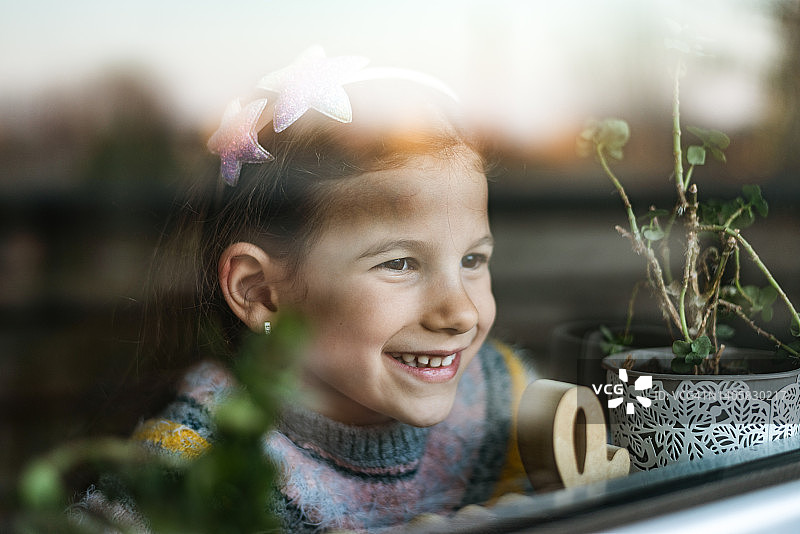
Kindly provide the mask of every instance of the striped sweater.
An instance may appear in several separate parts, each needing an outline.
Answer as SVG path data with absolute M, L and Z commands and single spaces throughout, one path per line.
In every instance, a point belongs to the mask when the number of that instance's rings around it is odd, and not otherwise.
M 265 452 L 276 462 L 282 475 L 277 499 L 272 504 L 286 532 L 309 532 L 336 529 L 376 532 L 407 521 L 423 513 L 449 514 L 468 504 L 485 504 L 506 493 L 528 490 L 528 483 L 516 445 L 515 420 L 517 404 L 524 388 L 533 377 L 520 358 L 506 345 L 486 342 L 462 377 L 452 411 L 444 421 L 429 428 L 417 428 L 398 422 L 378 426 L 358 427 L 345 425 L 298 407 L 286 407 L 276 426 L 264 439 Z M 229 373 L 216 363 L 204 362 L 190 371 L 180 385 L 178 399 L 158 418 L 144 421 L 133 436 L 160 453 L 194 458 L 214 443 L 212 419 L 214 408 L 234 385 Z

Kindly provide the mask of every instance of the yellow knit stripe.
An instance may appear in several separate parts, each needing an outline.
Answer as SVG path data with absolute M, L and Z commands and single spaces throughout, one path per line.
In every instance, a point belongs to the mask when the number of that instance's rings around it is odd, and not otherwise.
M 198 456 L 209 449 L 210 445 L 208 441 L 190 428 L 182 424 L 166 420 L 148 420 L 141 424 L 133 434 L 133 440 L 145 442 L 169 452 L 176 453 L 184 458 L 190 459 Z
M 495 341 L 495 347 L 503 357 L 509 372 L 511 383 L 511 431 L 509 439 L 506 462 L 501 472 L 501 476 L 493 495 L 492 500 L 496 499 L 508 493 L 523 492 L 525 488 L 524 482 L 528 479 L 518 448 L 517 439 L 517 413 L 522 395 L 529 382 L 529 378 L 524 366 L 509 346 Z

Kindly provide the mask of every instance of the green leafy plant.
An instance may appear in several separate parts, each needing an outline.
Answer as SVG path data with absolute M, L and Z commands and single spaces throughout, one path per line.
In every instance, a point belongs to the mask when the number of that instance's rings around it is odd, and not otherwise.
M 800 358 L 800 343 L 795 341 L 787 343 L 758 325 L 773 319 L 773 304 L 781 301 L 791 316 L 790 335 L 800 336 L 800 316 L 792 303 L 742 232 L 758 218 L 768 216 L 768 206 L 758 185 L 744 185 L 741 195 L 731 200 L 698 200 L 698 186 L 694 179 L 695 170 L 705 165 L 709 157 L 725 164 L 725 152 L 732 140 L 722 132 L 695 127 L 685 128 L 695 142 L 683 148 L 683 132 L 680 121 L 680 80 L 684 72 L 684 58 L 680 57 L 675 71 L 672 107 L 672 131 L 674 164 L 672 175 L 677 199 L 671 210 L 651 208 L 645 213 L 637 217 L 624 187 L 611 168 L 611 161 L 623 159 L 624 148 L 630 137 L 630 126 L 621 119 L 590 121 L 578 137 L 577 146 L 580 156 L 595 156 L 623 202 L 628 221 L 627 228 L 617 227 L 619 233 L 630 240 L 634 251 L 646 261 L 647 283 L 657 297 L 661 311 L 671 331 L 677 330 L 679 335 L 673 346 L 672 370 L 677 373 L 719 373 L 719 358 L 725 346 L 721 342 L 732 334 L 731 326 L 720 321 L 736 317 L 754 331 L 774 343 L 780 355 Z M 763 275 L 763 285 L 745 285 L 741 278 L 741 255 L 748 257 Z M 682 271 L 677 277 L 671 272 L 670 249 L 679 239 L 684 257 Z M 693 47 L 673 39 L 670 46 L 680 52 L 692 51 Z
M 269 336 L 249 335 L 232 369 L 239 385 L 218 408 L 214 416 L 216 441 L 211 449 L 191 460 L 149 453 L 140 445 L 124 439 L 100 438 L 66 444 L 31 462 L 23 472 L 19 482 L 19 494 L 22 510 L 18 515 L 15 526 L 19 532 L 106 532 L 110 528 L 124 532 L 130 528 L 102 514 L 84 513 L 80 523 L 73 521 L 65 511 L 68 502 L 65 478 L 70 471 L 87 465 L 104 474 L 101 489 L 108 500 L 134 503 L 135 508 L 147 519 L 152 531 L 162 533 L 207 532 L 234 534 L 277 530 L 277 521 L 268 508 L 275 491 L 276 468 L 264 455 L 263 436 L 273 425 L 280 406 L 291 394 L 300 357 L 301 340 L 305 338 L 301 322 L 288 316 L 281 319 L 281 328 Z

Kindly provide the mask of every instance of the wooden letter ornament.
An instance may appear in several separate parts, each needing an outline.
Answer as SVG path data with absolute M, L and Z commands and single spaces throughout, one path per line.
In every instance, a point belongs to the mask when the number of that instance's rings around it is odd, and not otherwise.
M 538 491 L 572 487 L 626 475 L 630 472 L 630 458 L 627 450 L 607 444 L 605 419 L 602 406 L 590 388 L 541 378 L 531 383 L 524 392 L 520 402 L 518 414 L 518 443 L 523 464 L 534 489 Z

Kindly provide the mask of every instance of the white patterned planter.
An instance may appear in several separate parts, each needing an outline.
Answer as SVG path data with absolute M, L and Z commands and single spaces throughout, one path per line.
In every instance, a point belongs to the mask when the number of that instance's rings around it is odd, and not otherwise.
M 645 365 L 657 362 L 662 369 L 668 369 L 673 356 L 670 348 L 631 350 L 603 358 L 603 366 L 607 369 L 609 400 L 609 420 L 612 439 L 615 445 L 627 448 L 636 467 L 645 470 L 680 461 L 687 461 L 793 435 L 800 429 L 800 369 L 783 370 L 778 372 L 757 372 L 770 361 L 770 352 L 729 348 L 722 354 L 725 361 L 745 361 L 757 374 L 717 375 L 678 375 L 661 372 L 640 371 Z M 634 370 L 620 372 L 623 363 L 629 355 L 635 360 Z

